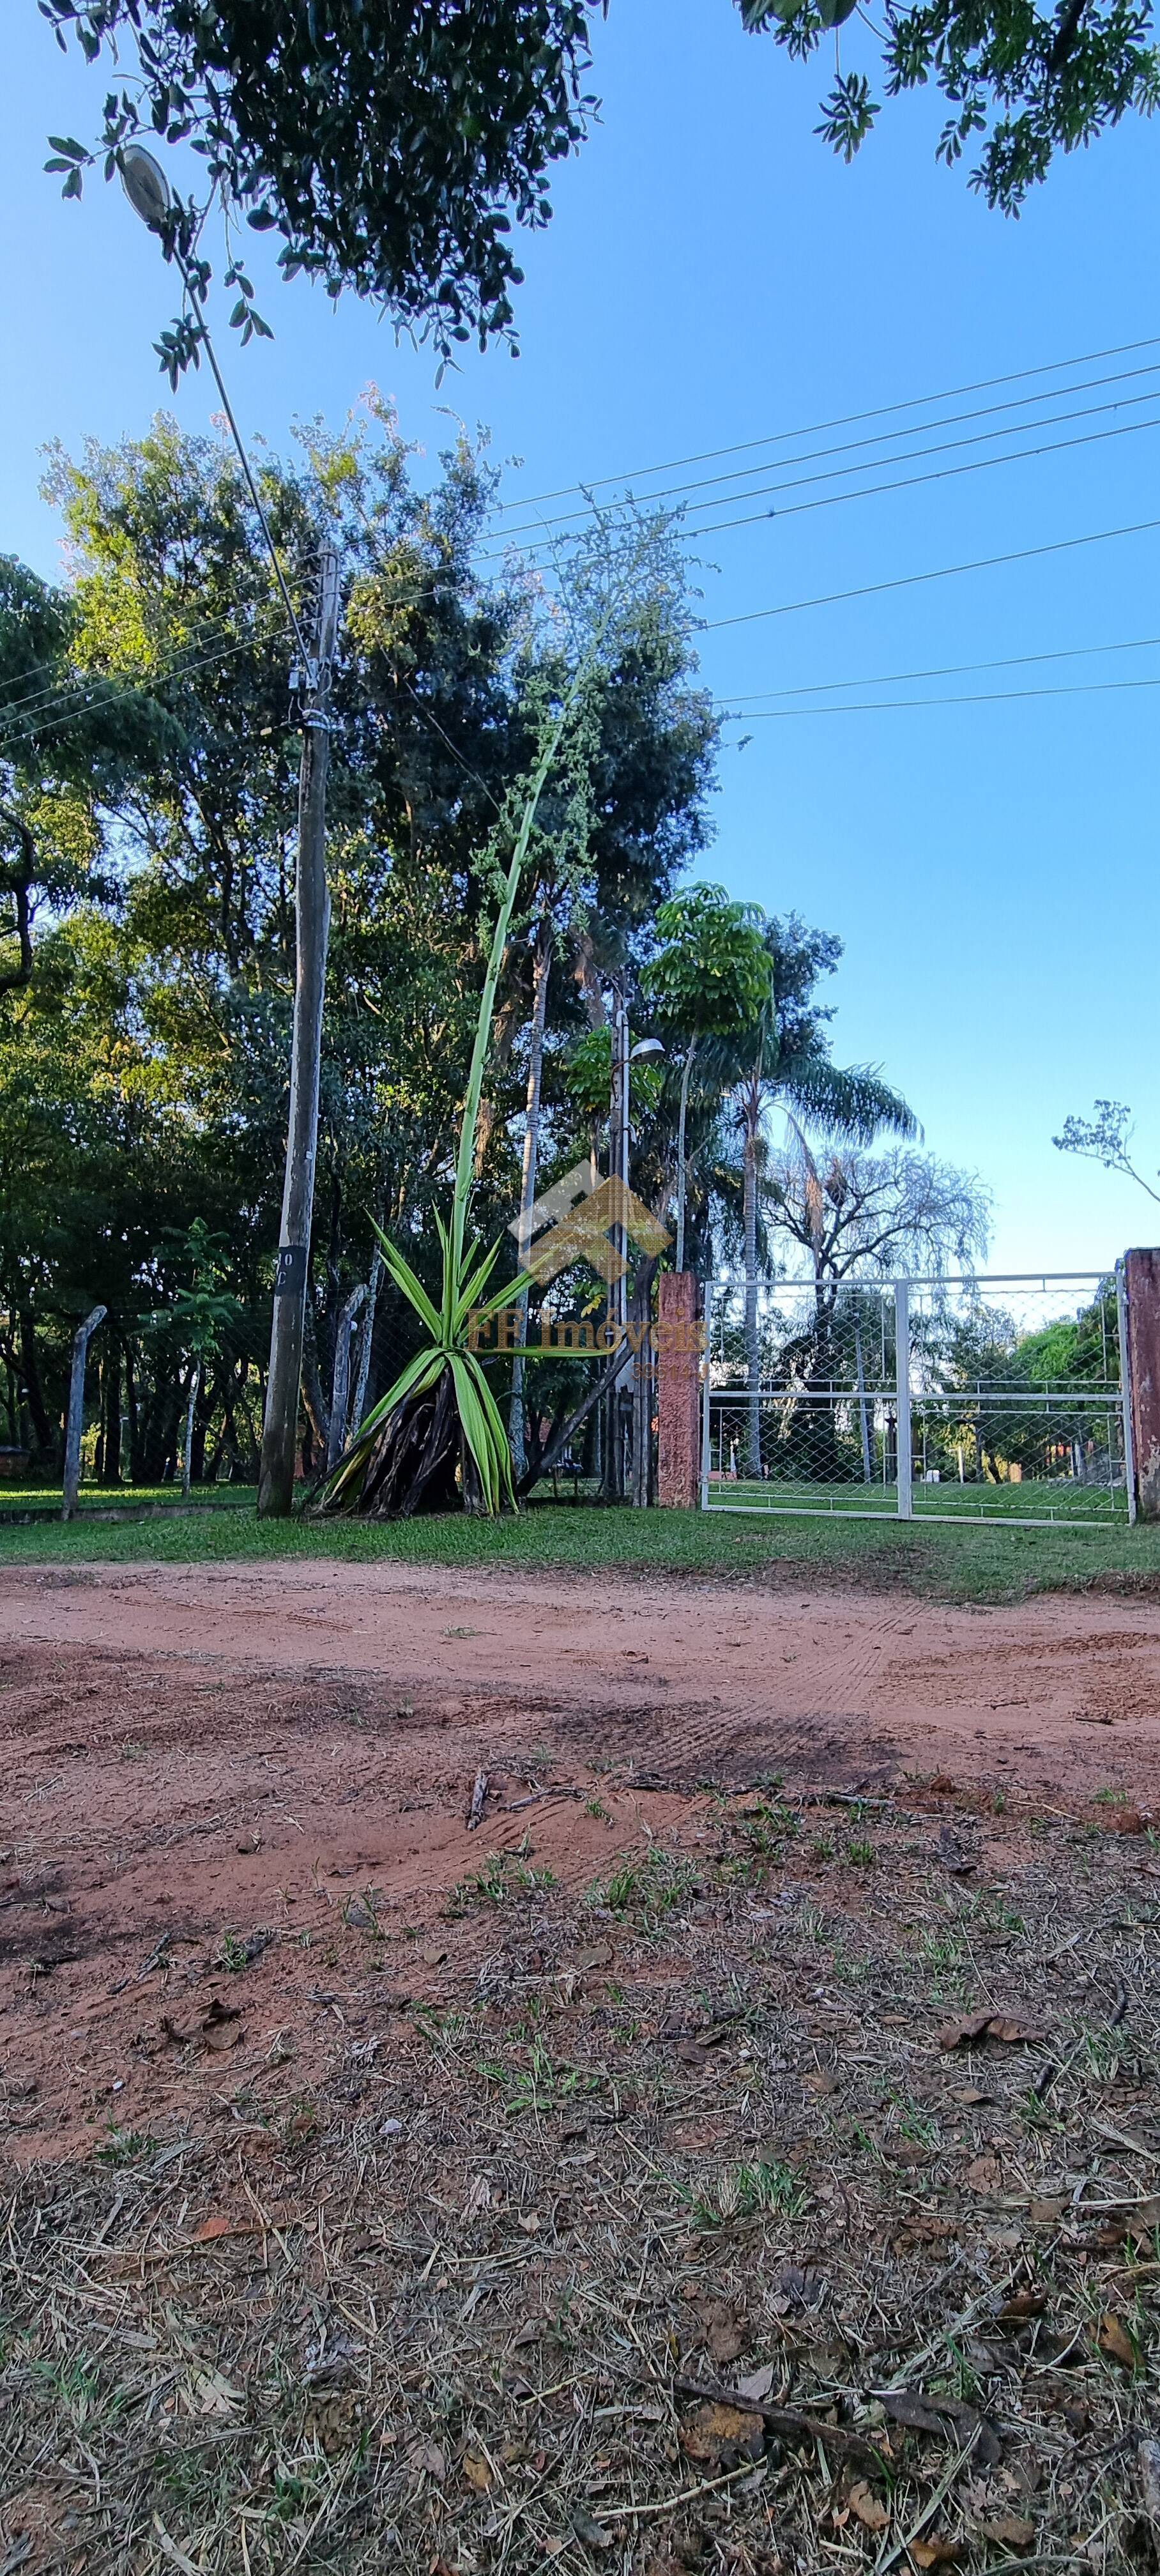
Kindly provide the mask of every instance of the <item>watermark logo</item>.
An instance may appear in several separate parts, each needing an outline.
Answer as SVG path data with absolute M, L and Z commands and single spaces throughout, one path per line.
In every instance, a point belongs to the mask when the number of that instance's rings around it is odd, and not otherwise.
M 659 1255 L 672 1240 L 668 1230 L 616 1174 L 601 1181 L 589 1161 L 577 1165 L 508 1227 L 520 1251 L 520 1269 L 529 1284 L 548 1286 L 582 1259 L 610 1288 L 626 1277 L 629 1265 L 613 1236 L 614 1229 L 640 1253 Z M 522 1302 L 470 1316 L 468 1342 L 473 1350 L 605 1356 L 626 1348 L 642 1368 L 659 1356 L 701 1357 L 707 1344 L 704 1321 L 630 1319 L 626 1322 L 540 1313 L 538 1341 L 528 1333 Z
M 578 1164 L 525 1212 L 512 1221 L 508 1229 L 519 1245 L 521 1267 L 536 1284 L 548 1285 L 581 1258 L 610 1286 L 627 1276 L 628 1263 L 611 1236 L 615 1228 L 642 1253 L 657 1255 L 669 1245 L 671 1234 L 617 1174 L 599 1181 L 590 1162 Z M 532 1248 L 535 1236 L 543 1239 Z

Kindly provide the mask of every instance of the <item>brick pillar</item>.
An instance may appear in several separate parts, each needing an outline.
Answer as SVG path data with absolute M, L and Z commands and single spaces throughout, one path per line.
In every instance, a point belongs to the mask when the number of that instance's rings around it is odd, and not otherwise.
M 659 1280 L 659 1312 L 656 1336 L 658 1365 L 658 1503 L 663 1506 L 692 1508 L 698 1503 L 700 1483 L 700 1337 L 697 1282 L 693 1273 L 662 1273 Z
M 1141 1519 L 1160 1520 L 1160 1249 L 1134 1249 L 1125 1255 L 1125 1274 L 1131 1413 L 1138 1513 Z

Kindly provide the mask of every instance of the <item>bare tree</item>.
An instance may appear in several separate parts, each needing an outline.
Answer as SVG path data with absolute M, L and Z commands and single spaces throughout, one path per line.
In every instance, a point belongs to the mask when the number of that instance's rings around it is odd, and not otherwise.
M 1131 1110 L 1125 1104 L 1102 1098 L 1094 1102 L 1094 1118 L 1090 1121 L 1073 1114 L 1067 1117 L 1062 1133 L 1051 1140 L 1057 1149 L 1095 1160 L 1106 1169 L 1116 1171 L 1138 1184 L 1154 1202 L 1160 1203 L 1160 1193 L 1134 1166 L 1128 1151 L 1133 1133 Z
M 816 1154 L 794 1120 L 790 1145 L 767 1159 L 762 1194 L 766 1229 L 790 1239 L 805 1254 L 813 1284 L 820 1330 L 845 1280 L 894 1272 L 941 1272 L 955 1264 L 967 1271 L 986 1250 L 990 1229 L 990 1194 L 978 1177 L 906 1146 L 875 1152 L 851 1144 Z

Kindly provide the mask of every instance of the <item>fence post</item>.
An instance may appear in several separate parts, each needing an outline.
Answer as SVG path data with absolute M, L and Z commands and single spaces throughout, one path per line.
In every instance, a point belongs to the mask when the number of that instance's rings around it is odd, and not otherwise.
M 1129 1526 L 1134 1525 L 1137 1517 L 1137 1506 L 1130 1346 L 1128 1328 L 1128 1306 L 1125 1259 L 1121 1257 L 1117 1262 L 1115 1271 L 1120 1372 L 1121 1415 L 1128 1517 Z
M 698 1496 L 701 1437 L 699 1402 L 701 1388 L 697 1324 L 697 1281 L 692 1273 L 662 1273 L 659 1280 L 658 1351 L 658 1501 L 661 1506 L 695 1508 Z
M 63 1480 L 62 1521 L 70 1521 L 76 1513 L 80 1476 L 80 1457 L 84 1407 L 84 1384 L 88 1344 L 93 1333 L 104 1319 L 107 1311 L 105 1305 L 97 1305 L 78 1329 L 73 1341 Z
M 896 1433 L 897 1517 L 907 1520 L 913 1519 L 909 1306 L 909 1281 L 896 1279 L 894 1286 L 896 1337 L 896 1363 L 897 1429 Z
M 703 1511 L 708 1509 L 711 1453 L 710 1391 L 711 1385 L 711 1354 L 712 1284 L 707 1282 L 704 1291 L 704 1353 L 703 1357 L 700 1504 Z
M 1129 1404 L 1136 1504 L 1139 1517 L 1146 1521 L 1160 1520 L 1160 1248 L 1129 1248 L 1124 1259 Z

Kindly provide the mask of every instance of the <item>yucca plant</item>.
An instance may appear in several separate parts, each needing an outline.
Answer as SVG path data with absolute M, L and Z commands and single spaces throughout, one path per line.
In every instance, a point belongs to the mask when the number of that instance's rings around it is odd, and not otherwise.
M 528 788 L 497 913 L 479 1011 L 461 1127 L 449 1224 L 436 1215 L 442 1251 L 442 1292 L 438 1308 L 401 1252 L 377 1227 L 385 1267 L 413 1308 L 429 1338 L 368 1415 L 317 1497 L 317 1511 L 383 1517 L 409 1516 L 417 1510 L 453 1509 L 461 1498 L 490 1515 L 516 1501 L 507 1433 L 481 1363 L 467 1343 L 469 1315 L 489 1312 L 512 1298 L 510 1282 L 487 1292 L 501 1243 L 485 1249 L 467 1231 L 480 1101 L 499 976 L 540 798 L 591 667 L 589 653 L 550 724 Z

